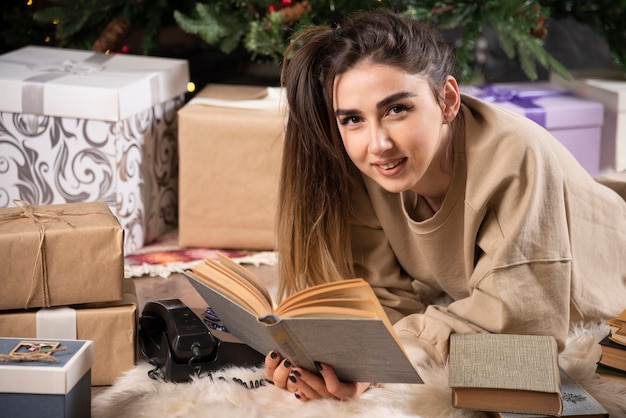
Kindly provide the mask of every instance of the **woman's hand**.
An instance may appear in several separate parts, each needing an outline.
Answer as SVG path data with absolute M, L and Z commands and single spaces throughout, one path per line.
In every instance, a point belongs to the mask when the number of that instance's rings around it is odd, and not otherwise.
M 362 382 L 354 383 L 346 383 L 339 381 L 331 367 L 320 363 L 315 363 L 322 377 L 292 365 L 290 361 L 282 357 L 279 353 L 272 351 L 266 356 L 265 363 L 265 375 L 266 379 L 274 383 L 275 386 L 285 389 L 294 394 L 296 398 L 305 401 L 313 399 L 328 398 L 335 398 L 340 400 L 357 397 L 367 390 L 370 384 Z

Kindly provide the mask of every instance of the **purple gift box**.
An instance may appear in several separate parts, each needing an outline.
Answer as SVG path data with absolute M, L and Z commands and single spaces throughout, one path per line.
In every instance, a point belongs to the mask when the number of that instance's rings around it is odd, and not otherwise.
M 493 103 L 525 116 L 546 128 L 562 143 L 591 175 L 597 175 L 600 171 L 600 150 L 604 108 L 602 103 L 581 98 L 567 90 L 549 82 L 521 82 L 517 83 L 499 83 L 483 86 L 462 86 L 460 91 Z

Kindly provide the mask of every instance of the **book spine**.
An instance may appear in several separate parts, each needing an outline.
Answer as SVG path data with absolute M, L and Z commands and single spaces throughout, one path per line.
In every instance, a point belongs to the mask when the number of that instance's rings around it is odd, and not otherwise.
M 293 332 L 290 332 L 289 323 L 283 320 L 282 320 L 272 325 L 268 325 L 267 329 L 273 339 L 280 348 L 280 354 L 290 360 L 295 365 L 303 368 L 315 373 L 317 373 L 317 370 L 315 366 L 315 359 L 311 358 L 307 351 L 299 341 Z

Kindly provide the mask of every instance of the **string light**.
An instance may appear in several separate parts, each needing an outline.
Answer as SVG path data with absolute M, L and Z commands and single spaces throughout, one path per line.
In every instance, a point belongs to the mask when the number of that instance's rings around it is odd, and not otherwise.
M 193 93 L 196 89 L 195 83 L 191 81 L 190 80 L 187 84 L 187 90 L 189 93 Z

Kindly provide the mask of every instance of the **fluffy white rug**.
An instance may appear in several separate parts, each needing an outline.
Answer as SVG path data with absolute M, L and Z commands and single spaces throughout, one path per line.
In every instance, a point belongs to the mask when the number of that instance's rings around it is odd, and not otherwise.
M 256 381 L 263 378 L 263 370 L 233 368 L 224 371 L 211 378 L 199 378 L 189 383 L 178 384 L 152 380 L 147 375 L 150 365 L 141 364 L 116 381 L 114 385 L 94 398 L 92 405 L 92 418 L 135 417 L 244 417 L 248 418 L 295 416 L 299 418 L 320 417 L 484 417 L 482 413 L 452 408 L 447 367 L 423 368 L 419 370 L 425 385 L 390 384 L 370 390 L 357 399 L 343 402 L 332 400 L 322 400 L 303 403 L 287 392 L 268 385 L 247 389 L 241 382 L 254 386 Z M 609 331 L 606 325 L 577 326 L 571 330 L 567 347 L 559 357 L 561 367 L 595 397 L 613 417 L 626 417 L 626 384 L 599 379 L 595 371 L 595 363 L 600 355 L 599 341 Z

